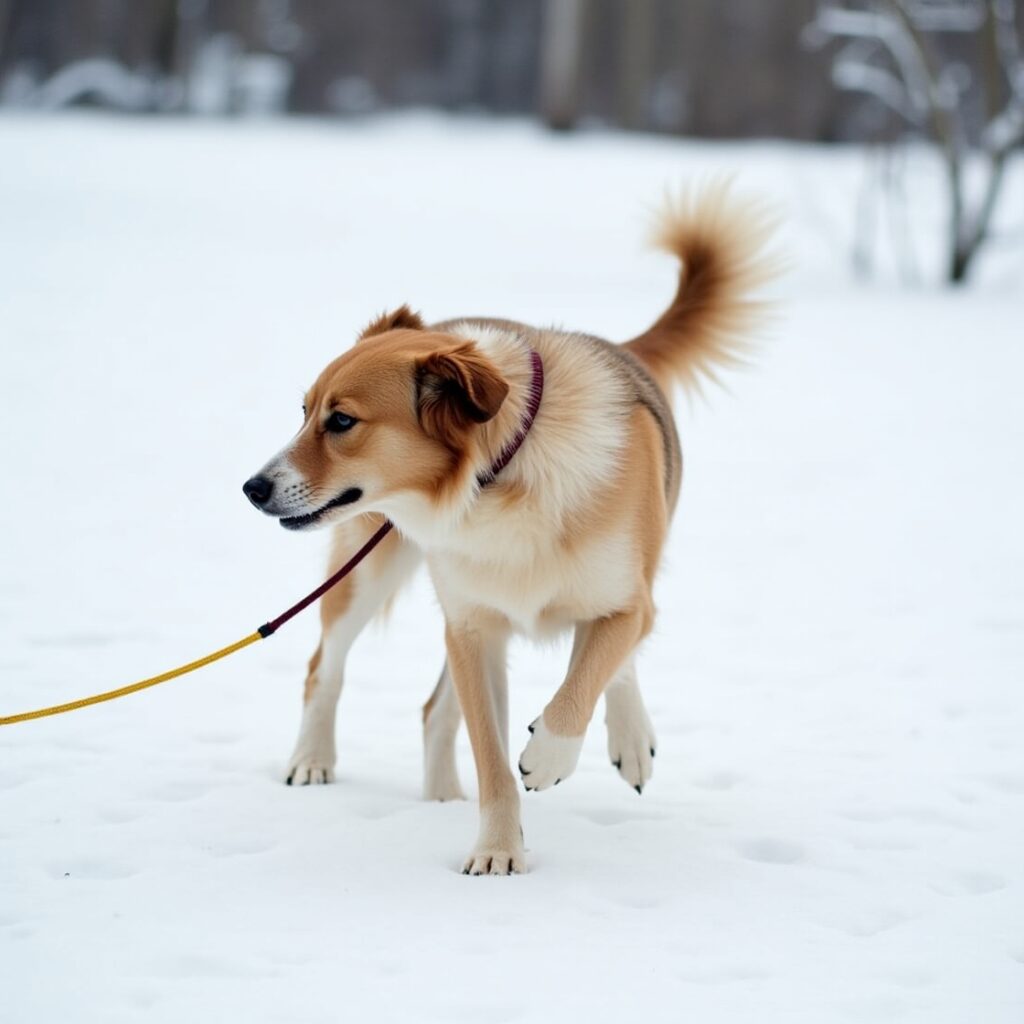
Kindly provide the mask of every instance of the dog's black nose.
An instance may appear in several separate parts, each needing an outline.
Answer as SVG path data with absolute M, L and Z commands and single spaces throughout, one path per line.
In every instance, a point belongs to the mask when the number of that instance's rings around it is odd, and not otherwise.
M 273 492 L 274 486 L 273 481 L 263 476 L 253 476 L 243 486 L 243 492 L 254 506 L 261 508 L 268 502 Z

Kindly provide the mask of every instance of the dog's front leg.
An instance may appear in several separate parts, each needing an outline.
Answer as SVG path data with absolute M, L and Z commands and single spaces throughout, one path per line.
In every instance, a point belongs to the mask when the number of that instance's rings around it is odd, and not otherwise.
M 480 830 L 477 844 L 463 865 L 463 872 L 469 874 L 511 874 L 525 871 L 525 859 L 517 788 L 508 761 L 506 729 L 507 716 L 504 665 L 508 633 L 508 625 L 493 618 L 447 624 L 446 631 L 448 664 L 469 733 L 477 770 L 480 807 Z
M 285 779 L 290 786 L 333 782 L 336 756 L 335 739 L 336 709 L 342 687 L 345 661 L 352 643 L 371 619 L 411 575 L 422 560 L 422 553 L 393 530 L 357 568 L 324 596 L 320 605 L 322 632 L 320 644 L 310 661 L 305 685 L 301 726 Z M 336 526 L 330 562 L 331 573 L 340 568 L 380 525 L 382 519 L 366 516 Z
M 541 715 L 530 726 L 531 737 L 519 760 L 519 768 L 526 790 L 542 790 L 563 781 L 575 770 L 585 733 L 599 698 L 616 672 L 629 656 L 648 629 L 651 617 L 646 606 L 642 605 L 625 611 L 577 625 L 574 647 L 567 677 Z

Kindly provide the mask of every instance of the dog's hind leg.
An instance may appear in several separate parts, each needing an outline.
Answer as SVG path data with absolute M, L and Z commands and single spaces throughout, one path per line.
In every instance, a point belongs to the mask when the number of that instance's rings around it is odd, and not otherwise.
M 455 752 L 456 737 L 462 719 L 461 710 L 446 661 L 437 684 L 423 709 L 424 749 L 424 799 L 444 801 L 465 798 L 458 776 Z
M 320 643 L 310 662 L 305 686 L 302 722 L 294 751 L 289 761 L 286 779 L 289 786 L 333 782 L 336 757 L 335 734 L 336 709 L 342 686 L 345 661 L 351 645 L 370 619 L 386 604 L 421 561 L 421 552 L 393 531 L 373 551 L 357 569 L 328 592 L 320 602 L 322 634 Z M 333 572 L 343 565 L 382 523 L 378 516 L 365 516 L 336 526 L 329 570 Z
M 611 761 L 628 785 L 640 792 L 652 775 L 656 744 L 654 730 L 644 704 L 637 680 L 634 659 L 631 655 L 613 678 L 605 691 L 606 721 L 608 737 L 608 750 Z

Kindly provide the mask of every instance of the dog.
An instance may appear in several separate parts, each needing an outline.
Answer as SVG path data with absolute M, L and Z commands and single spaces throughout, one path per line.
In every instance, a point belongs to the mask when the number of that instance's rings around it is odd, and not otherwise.
M 333 779 L 335 715 L 347 652 L 361 630 L 425 559 L 445 617 L 446 664 L 423 712 L 426 798 L 445 800 L 463 797 L 455 762 L 455 737 L 465 717 L 479 782 L 479 836 L 462 869 L 469 875 L 510 874 L 526 871 L 518 785 L 510 768 L 506 647 L 514 632 L 538 636 L 575 631 L 566 678 L 534 722 L 517 766 L 527 791 L 542 791 L 571 777 L 599 697 L 605 696 L 609 755 L 620 775 L 640 794 L 651 776 L 657 741 L 637 681 L 635 654 L 655 619 L 651 588 L 680 490 L 683 457 L 668 397 L 674 384 L 694 386 L 743 358 L 764 305 L 754 295 L 775 270 L 764 248 L 771 228 L 760 207 L 733 199 L 724 185 L 668 206 L 655 241 L 680 261 L 679 284 L 671 304 L 647 330 L 621 346 L 581 333 L 472 316 L 428 324 L 406 304 L 368 324 L 352 348 L 327 365 L 305 397 L 303 425 L 291 442 L 243 486 L 254 506 L 294 531 L 333 526 L 332 572 L 388 519 L 397 527 L 321 603 L 322 636 L 306 677 L 301 731 L 288 770 L 288 784 L 327 783 Z

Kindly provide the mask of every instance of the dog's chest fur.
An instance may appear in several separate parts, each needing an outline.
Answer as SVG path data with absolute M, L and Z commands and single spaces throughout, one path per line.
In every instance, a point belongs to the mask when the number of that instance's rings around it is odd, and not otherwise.
M 628 424 L 633 405 L 623 377 L 584 340 L 562 332 L 534 331 L 527 335 L 468 323 L 460 330 L 473 339 L 512 377 L 523 379 L 526 345 L 538 349 L 544 362 L 545 386 L 540 409 L 531 432 L 495 485 L 473 496 L 461 513 L 449 519 L 426 507 L 395 510 L 397 524 L 423 548 L 440 598 L 450 618 L 461 618 L 480 606 L 504 614 L 517 630 L 541 635 L 618 610 L 629 597 L 637 572 L 637 544 L 627 527 L 592 516 L 592 509 L 620 473 L 627 455 Z M 497 436 L 510 436 L 521 413 L 514 405 Z
M 632 584 L 636 577 L 636 554 L 631 536 L 621 532 L 580 540 L 569 550 L 551 539 L 540 522 L 531 524 L 528 517 L 514 523 L 500 519 L 466 528 L 467 544 L 459 549 L 428 553 L 427 559 L 435 586 L 449 616 L 456 618 L 471 614 L 474 608 L 482 607 L 503 614 L 517 631 L 533 635 L 545 635 L 565 629 L 577 621 L 601 617 L 621 608 L 632 592 Z

